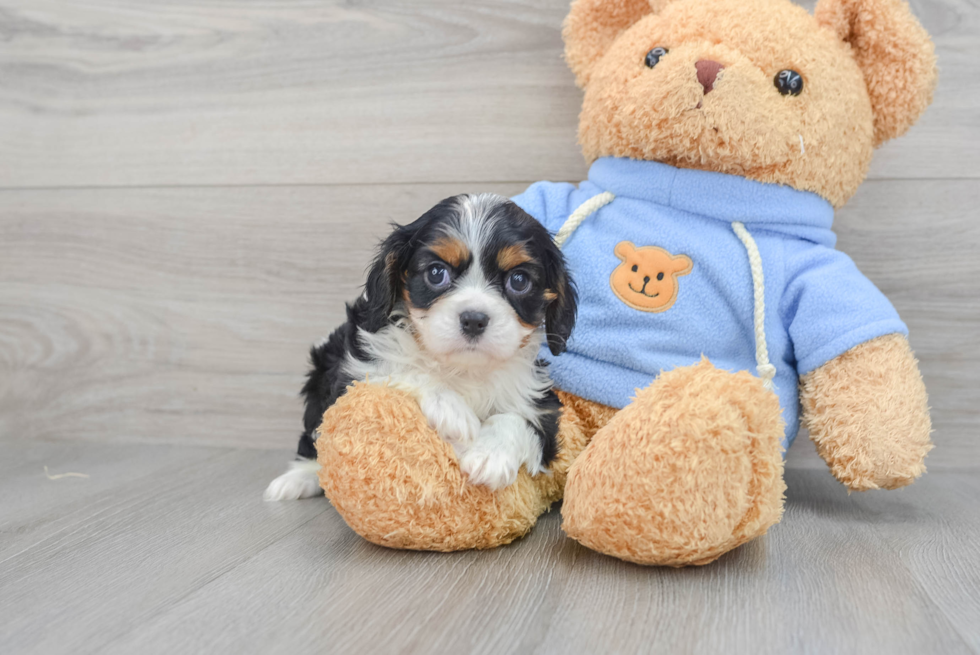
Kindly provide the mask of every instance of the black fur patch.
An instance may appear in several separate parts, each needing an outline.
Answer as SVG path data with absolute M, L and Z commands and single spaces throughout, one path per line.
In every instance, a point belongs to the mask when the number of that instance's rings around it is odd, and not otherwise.
M 542 466 L 549 466 L 556 458 L 560 448 L 557 436 L 559 431 L 561 414 L 563 406 L 559 398 L 553 389 L 549 389 L 547 393 L 540 399 L 536 401 L 535 406 L 539 413 L 540 427 L 534 427 L 541 444 L 542 454 Z M 535 365 L 539 367 L 547 367 L 547 362 L 543 360 L 536 360 Z
M 414 255 L 409 264 L 405 284 L 411 305 L 420 309 L 427 309 L 438 299 L 454 288 L 456 280 L 465 273 L 471 264 L 471 259 L 465 259 L 456 266 L 452 266 L 427 249 L 423 249 Z M 425 282 L 426 271 L 434 264 L 442 264 L 448 271 L 452 282 L 443 289 L 434 289 Z
M 497 255 L 503 248 L 520 243 L 530 255 L 532 260 L 515 267 L 529 274 L 533 287 L 527 294 L 519 295 L 504 294 L 522 321 L 535 326 L 544 321 L 548 344 L 552 354 L 557 355 L 565 351 L 567 342 L 574 325 L 577 308 L 577 293 L 568 274 L 564 256 L 545 228 L 516 204 L 508 201 L 499 205 L 494 211 L 497 226 L 481 257 L 481 264 L 493 283 L 504 289 L 508 272 L 498 266 Z M 545 294 L 554 294 L 550 301 Z

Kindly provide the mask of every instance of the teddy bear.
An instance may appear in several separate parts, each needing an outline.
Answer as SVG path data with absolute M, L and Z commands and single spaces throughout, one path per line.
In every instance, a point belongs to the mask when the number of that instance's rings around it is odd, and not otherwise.
M 767 531 L 783 515 L 783 455 L 803 423 L 831 472 L 848 490 L 891 489 L 909 484 L 924 472 L 931 431 L 926 392 L 904 325 L 888 300 L 835 245 L 832 218 L 863 182 L 875 147 L 904 133 L 929 105 L 937 73 L 931 40 L 902 0 L 818 0 L 813 16 L 787 0 L 575 0 L 563 28 L 567 61 L 584 93 L 578 139 L 591 170 L 581 184 L 538 182 L 513 200 L 555 234 L 571 267 L 579 295 L 579 321 L 563 355 L 542 351 L 563 404 L 559 456 L 548 475 L 522 472 L 514 485 L 494 493 L 465 481 L 450 447 L 439 439 L 410 398 L 378 381 L 356 384 L 325 414 L 317 445 L 321 485 L 349 526 L 374 543 L 397 548 L 449 550 L 502 546 L 526 533 L 553 502 L 563 497 L 562 528 L 569 537 L 596 551 L 642 565 L 703 565 Z

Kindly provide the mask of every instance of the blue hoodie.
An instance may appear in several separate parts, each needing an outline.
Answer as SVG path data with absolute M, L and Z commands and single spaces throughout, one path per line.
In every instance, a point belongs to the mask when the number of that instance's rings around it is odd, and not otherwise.
M 704 355 L 719 369 L 757 371 L 756 307 L 748 247 L 738 236 L 732 222 L 741 222 L 758 248 L 764 282 L 764 342 L 776 374 L 773 380 L 786 424 L 784 443 L 787 447 L 797 433 L 799 412 L 798 378 L 866 340 L 892 333 L 907 334 L 907 329 L 888 300 L 846 255 L 834 249 L 833 206 L 815 194 L 726 174 L 675 168 L 658 162 L 603 157 L 592 164 L 588 179 L 580 184 L 537 182 L 513 200 L 555 234 L 582 203 L 606 191 L 616 198 L 586 218 L 562 245 L 580 295 L 578 319 L 566 353 L 557 358 L 542 348 L 557 388 L 619 409 L 628 404 L 636 389 L 648 386 L 663 370 L 694 364 Z

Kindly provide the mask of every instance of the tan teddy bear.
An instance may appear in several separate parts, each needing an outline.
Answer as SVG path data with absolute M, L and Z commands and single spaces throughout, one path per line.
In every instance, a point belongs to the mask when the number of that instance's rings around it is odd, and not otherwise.
M 851 490 L 900 487 L 920 476 L 931 445 L 926 393 L 901 322 L 889 303 L 834 245 L 832 213 L 854 193 L 866 174 L 874 146 L 903 133 L 928 106 L 936 76 L 932 42 L 901 0 L 819 0 L 814 16 L 785 0 L 576 0 L 565 24 L 566 58 L 585 94 L 580 120 L 579 141 L 593 169 L 581 185 L 538 183 L 514 200 L 558 235 L 580 292 L 580 317 L 566 354 L 554 359 L 551 370 L 564 405 L 560 454 L 550 476 L 521 474 L 517 484 L 496 494 L 466 483 L 449 449 L 428 427 L 411 399 L 380 384 L 355 384 L 325 415 L 318 444 L 322 486 L 355 531 L 380 545 L 445 550 L 499 546 L 523 534 L 564 490 L 563 527 L 570 536 L 600 552 L 645 564 L 702 564 L 763 533 L 782 516 L 783 452 L 802 420 L 834 475 Z

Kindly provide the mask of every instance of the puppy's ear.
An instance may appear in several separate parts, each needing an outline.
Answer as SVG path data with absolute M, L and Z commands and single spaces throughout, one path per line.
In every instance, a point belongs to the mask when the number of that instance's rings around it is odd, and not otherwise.
M 406 226 L 398 226 L 380 245 L 375 259 L 370 267 L 365 285 L 362 306 L 365 311 L 361 327 L 370 332 L 376 332 L 386 325 L 403 286 L 403 277 L 411 255 L 412 241 L 417 231 L 416 223 Z
M 545 312 L 545 326 L 548 345 L 553 355 L 559 355 L 566 350 L 568 340 L 574 327 L 577 309 L 577 293 L 568 271 L 564 256 L 557 246 L 551 241 L 544 252 L 545 281 L 553 296 Z
M 409 225 L 396 226 L 392 233 L 380 244 L 376 258 L 369 269 L 363 298 L 358 301 L 358 307 L 366 312 L 359 324 L 370 332 L 376 332 L 388 323 L 390 315 L 404 288 L 405 277 L 411 258 L 417 247 L 424 228 L 436 221 L 444 220 L 454 214 L 459 203 L 459 195 L 444 199 Z

